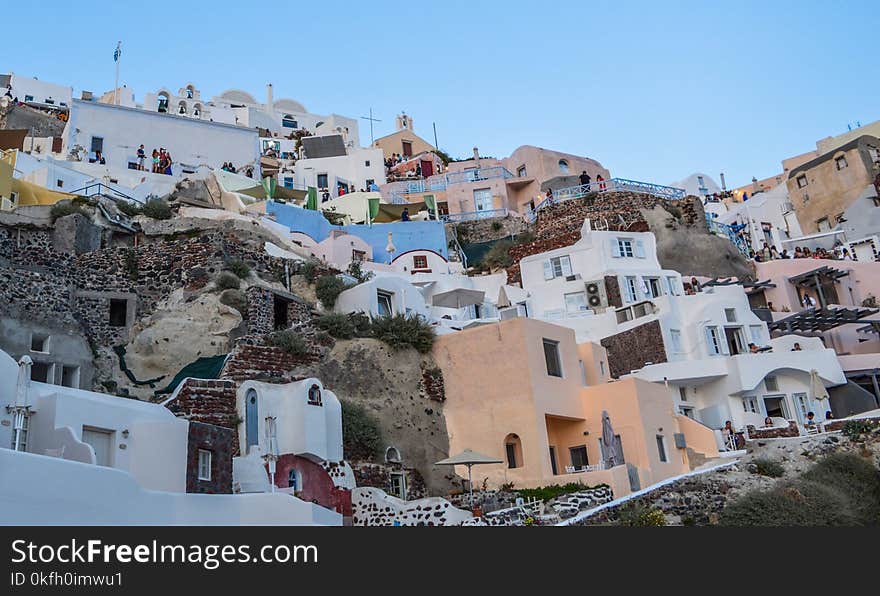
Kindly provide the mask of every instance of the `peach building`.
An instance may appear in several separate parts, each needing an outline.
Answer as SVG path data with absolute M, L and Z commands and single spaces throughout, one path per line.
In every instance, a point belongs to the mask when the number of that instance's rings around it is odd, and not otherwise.
M 372 146 L 381 149 L 385 158 L 390 158 L 393 154 L 402 155 L 406 158 L 412 157 L 425 152 L 432 152 L 436 149 L 432 144 L 415 134 L 412 117 L 402 113 L 396 117 L 396 132 L 379 138 L 373 142 Z
M 503 464 L 481 466 L 474 481 L 496 487 L 509 482 L 520 488 L 579 482 L 589 485 L 608 483 L 617 497 L 690 470 L 693 452 L 712 458 L 718 455 L 714 431 L 675 413 L 665 387 L 635 378 L 610 381 L 605 350 L 596 343 L 576 344 L 574 330 L 534 319 L 516 318 L 438 337 L 434 354 L 444 373 L 446 400 L 444 412 L 452 453 L 468 448 L 503 460 Z M 602 442 L 603 422 L 607 412 L 617 445 L 607 454 Z

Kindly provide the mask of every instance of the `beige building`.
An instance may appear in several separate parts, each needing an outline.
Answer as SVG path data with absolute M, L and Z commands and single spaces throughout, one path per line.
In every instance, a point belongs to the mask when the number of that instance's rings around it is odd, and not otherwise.
M 377 139 L 373 142 L 373 146 L 382 149 L 384 157 L 388 158 L 395 154 L 402 155 L 407 158 L 412 157 L 424 152 L 436 151 L 434 146 L 414 133 L 412 116 L 401 114 L 396 117 L 396 132 Z
M 880 138 L 863 135 L 792 169 L 788 176 L 787 183 L 789 194 L 802 229 L 805 234 L 830 231 L 843 221 L 843 214 L 874 181 L 880 169 Z
M 576 344 L 574 330 L 530 318 L 517 318 L 438 337 L 434 354 L 443 371 L 446 399 L 444 410 L 452 454 L 468 448 L 503 460 L 503 464 L 480 467 L 474 483 L 485 481 L 494 488 L 509 482 L 520 488 L 579 482 L 589 485 L 609 484 L 617 497 L 690 470 L 689 449 L 712 458 L 718 454 L 713 430 L 675 413 L 665 386 L 633 378 L 611 381 L 605 348 L 593 343 Z M 602 444 L 603 419 L 607 412 L 622 458 L 610 465 Z

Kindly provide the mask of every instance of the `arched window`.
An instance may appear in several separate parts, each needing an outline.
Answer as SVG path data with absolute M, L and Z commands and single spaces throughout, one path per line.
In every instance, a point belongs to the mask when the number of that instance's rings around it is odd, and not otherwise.
M 253 389 L 249 389 L 246 394 L 245 416 L 246 432 L 246 443 L 247 447 L 254 445 L 258 445 L 259 441 L 258 399 L 257 392 Z
M 385 456 L 385 463 L 401 463 L 401 455 L 399 451 L 396 447 L 390 446 L 386 449 Z
M 186 96 L 189 100 L 194 98 L 194 89 L 190 84 L 186 89 Z
M 569 166 L 568 162 L 564 159 L 559 159 L 558 164 L 559 168 L 562 173 L 568 173 L 569 171 Z
M 517 468 L 523 466 L 522 444 L 518 435 L 512 433 L 506 436 L 504 441 L 505 453 L 508 468 Z
M 192 116 L 196 117 L 200 117 L 201 115 L 201 105 L 199 104 L 195 104 L 193 108 Z
M 313 405 L 321 406 L 322 404 L 321 392 L 320 388 L 317 384 L 313 384 L 309 389 L 308 394 L 308 404 Z
M 288 477 L 288 488 L 294 491 L 298 491 L 302 490 L 300 475 L 297 470 L 293 468 L 289 470 Z
M 158 96 L 158 104 L 157 111 L 161 113 L 167 113 L 169 105 L 169 97 L 167 93 L 161 92 Z
M 187 105 L 185 101 L 180 101 L 179 103 L 178 110 L 178 114 L 183 115 L 187 114 Z

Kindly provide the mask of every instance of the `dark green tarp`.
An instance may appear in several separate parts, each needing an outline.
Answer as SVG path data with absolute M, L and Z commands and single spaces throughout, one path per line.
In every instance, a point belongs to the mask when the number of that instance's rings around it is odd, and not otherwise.
M 174 377 L 168 386 L 155 392 L 156 395 L 172 393 L 176 388 L 185 378 L 189 377 L 201 379 L 215 379 L 219 376 L 225 362 L 227 355 L 220 355 L 212 357 L 204 357 L 200 358 L 186 366 Z

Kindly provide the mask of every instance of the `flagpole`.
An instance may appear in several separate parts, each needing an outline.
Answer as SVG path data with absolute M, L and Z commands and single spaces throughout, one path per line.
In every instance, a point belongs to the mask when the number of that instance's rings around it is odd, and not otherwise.
M 116 66 L 115 78 L 114 95 L 114 105 L 118 105 L 118 99 L 119 77 L 119 66 L 121 55 L 121 41 L 119 41 L 114 55 Z

